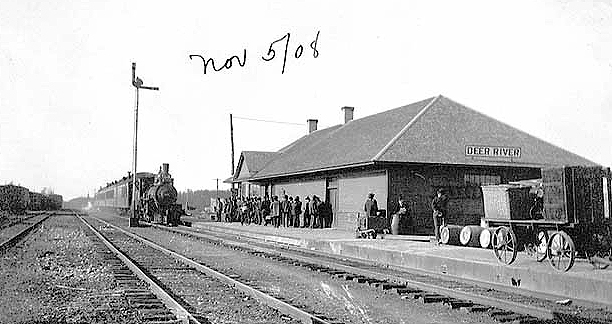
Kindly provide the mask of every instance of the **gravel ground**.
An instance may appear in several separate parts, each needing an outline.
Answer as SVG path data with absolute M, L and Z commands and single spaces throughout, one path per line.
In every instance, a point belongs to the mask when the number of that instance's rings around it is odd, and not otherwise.
M 88 219 L 88 222 L 97 228 L 120 250 L 126 254 L 136 263 L 142 266 L 172 293 L 178 296 L 189 305 L 188 310 L 197 317 L 203 317 L 211 323 L 220 324 L 240 323 L 245 324 L 298 324 L 298 322 L 272 308 L 265 305 L 219 280 L 208 276 L 198 271 L 135 240 L 116 233 L 114 229 L 104 225 L 93 219 Z
M 404 300 L 392 293 L 385 293 L 365 285 L 333 278 L 326 274 L 317 273 L 304 268 L 291 266 L 268 259 L 253 256 L 249 254 L 220 247 L 180 235 L 173 234 L 151 228 L 130 229 L 162 245 L 184 254 L 225 273 L 239 274 L 241 278 L 255 282 L 262 290 L 280 295 L 285 299 L 301 305 L 307 305 L 312 309 L 346 323 L 418 323 L 428 324 L 439 323 L 491 323 L 492 318 L 474 314 L 466 314 L 436 305 L 426 305 L 414 300 Z M 114 219 L 108 215 L 100 214 L 105 219 Z
M 0 323 L 140 323 L 136 313 L 130 309 L 124 296 L 116 288 L 116 283 L 100 257 L 95 251 L 91 241 L 85 236 L 82 222 L 71 216 L 53 216 L 45 221 L 40 227 L 19 244 L 0 256 Z
M 31 216 L 24 216 L 20 218 L 24 220 L 23 222 L 16 222 L 12 224 L 6 224 L 7 227 L 0 229 L 0 243 L 1 243 L 9 239 L 24 229 L 30 226 L 30 225 L 44 217 L 44 215 L 33 216 L 32 218 L 27 218 Z M 12 221 L 16 221 L 19 219 L 15 219 Z

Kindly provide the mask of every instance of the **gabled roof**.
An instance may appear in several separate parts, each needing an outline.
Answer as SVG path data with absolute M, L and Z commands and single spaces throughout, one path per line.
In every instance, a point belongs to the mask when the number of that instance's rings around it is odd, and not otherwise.
M 254 176 L 259 171 L 277 154 L 276 152 L 254 151 L 243 151 L 239 159 L 235 174 L 233 180 L 241 180 L 248 179 Z
M 542 140 L 442 96 L 438 96 L 435 100 L 418 119 L 410 124 L 408 129 L 374 159 L 378 161 L 453 164 L 480 165 L 502 165 L 536 167 L 568 165 L 597 165 L 596 163 Z M 521 155 L 517 158 L 495 158 L 475 157 L 466 155 L 466 145 L 520 148 Z
M 595 163 L 530 135 L 442 96 L 438 96 L 317 131 L 303 137 L 278 151 L 263 167 L 254 173 L 253 179 L 259 179 L 353 166 L 372 164 L 376 162 L 430 163 L 439 164 L 515 166 L 537 167 L 559 165 L 596 165 Z M 476 158 L 465 154 L 467 145 L 505 147 L 519 147 L 522 155 L 518 158 Z

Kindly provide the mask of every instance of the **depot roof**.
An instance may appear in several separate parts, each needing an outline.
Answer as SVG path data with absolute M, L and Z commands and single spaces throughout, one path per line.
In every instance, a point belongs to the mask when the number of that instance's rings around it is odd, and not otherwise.
M 534 167 L 541 167 L 565 165 L 598 165 L 593 162 L 528 134 L 440 95 L 400 107 L 313 132 L 299 139 L 277 152 L 258 152 L 266 153 L 264 158 L 254 160 L 266 161 L 256 164 L 262 168 L 253 171 L 249 162 L 248 173 L 239 172 L 238 178 L 249 178 L 254 180 L 363 165 L 388 162 L 467 165 Z

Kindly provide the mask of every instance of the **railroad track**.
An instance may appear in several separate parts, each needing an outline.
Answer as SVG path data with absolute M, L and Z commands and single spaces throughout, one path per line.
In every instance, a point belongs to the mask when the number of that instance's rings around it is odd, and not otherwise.
M 35 217 L 39 215 L 40 214 L 28 214 L 27 216 L 14 219 L 6 223 L 0 225 L 0 231 L 13 226 L 17 225 L 23 222 Z
M 91 225 L 75 211 L 75 216 L 85 224 L 89 230 L 86 234 L 94 243 L 97 253 L 102 254 L 105 262 L 109 264 L 112 273 L 119 287 L 125 295 L 129 304 L 136 309 L 140 316 L 146 323 L 153 324 L 191 323 L 196 324 L 201 323 L 174 298 L 170 295 L 124 253 L 120 251 L 98 230 Z
M 365 263 L 361 260 L 346 258 L 340 259 L 336 256 L 322 252 L 317 252 L 295 247 L 280 246 L 251 239 L 237 239 L 235 235 L 207 232 L 207 234 L 192 229 L 172 228 L 154 225 L 158 229 L 195 237 L 213 244 L 221 245 L 253 255 L 271 259 L 290 265 L 309 268 L 313 271 L 325 273 L 341 279 L 350 280 L 397 293 L 402 298 L 412 298 L 419 299 L 424 303 L 439 303 L 454 309 L 460 309 L 467 312 L 478 312 L 485 313 L 498 322 L 527 323 L 546 323 L 550 322 L 569 323 L 609 323 L 609 316 L 603 319 L 584 317 L 578 314 L 583 311 L 580 307 L 562 306 L 550 300 L 513 292 L 499 291 L 473 283 L 459 281 L 453 278 L 400 271 Z
M 326 324 L 341 324 L 341 322 L 312 311 L 306 310 L 258 289 L 247 282 L 243 282 L 236 274 L 225 274 L 206 266 L 183 255 L 170 250 L 109 223 L 94 217 L 90 217 L 102 225 L 99 230 L 80 217 L 97 236 L 118 256 L 122 255 L 122 261 L 130 261 L 135 264 L 129 268 L 136 267 L 142 276 L 146 276 L 152 283 L 157 285 L 155 295 L 160 290 L 166 294 L 164 301 L 171 299 L 184 308 L 185 315 L 190 323 L 209 323 L 208 319 L 196 310 L 197 306 L 187 302 L 190 296 L 209 293 L 201 289 L 210 289 L 210 277 L 214 278 L 225 286 L 234 288 L 256 300 L 288 316 L 296 322 Z M 280 322 L 286 322 L 288 318 L 281 318 Z M 174 313 L 178 313 L 173 305 Z
M 3 228 L 2 230 L 4 234 L 6 234 L 4 231 L 10 231 L 8 238 L 3 235 L 0 238 L 0 255 L 6 251 L 27 236 L 27 234 L 38 227 L 43 222 L 49 217 L 53 215 L 56 212 L 49 212 L 40 215 L 36 215 L 12 224 Z

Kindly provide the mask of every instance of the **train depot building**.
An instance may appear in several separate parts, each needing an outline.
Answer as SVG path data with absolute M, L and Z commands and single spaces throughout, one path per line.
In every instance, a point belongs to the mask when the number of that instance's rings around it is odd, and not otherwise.
M 449 198 L 447 223 L 460 225 L 479 224 L 484 215 L 481 185 L 498 184 L 541 177 L 541 168 L 566 165 L 596 166 L 593 162 L 528 134 L 442 96 L 438 96 L 358 119 L 353 119 L 354 108 L 343 107 L 345 123 L 323 129 L 317 129 L 317 120 L 308 120 L 309 133 L 276 152 L 242 151 L 234 176 L 229 180 L 238 187 L 239 196 L 286 195 L 304 197 L 315 195 L 331 203 L 333 211 L 332 227 L 351 231 L 355 230 L 368 193 L 374 193 L 380 210 L 389 215 L 397 211 L 399 198 L 403 197 L 413 224 L 405 234 L 430 234 L 433 230 L 430 202 L 438 188 L 445 189 Z

